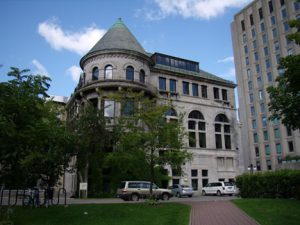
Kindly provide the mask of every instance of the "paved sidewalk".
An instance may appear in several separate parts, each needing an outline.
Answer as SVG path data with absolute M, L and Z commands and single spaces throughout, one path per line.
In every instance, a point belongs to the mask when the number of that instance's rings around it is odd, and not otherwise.
M 208 201 L 204 202 L 188 202 L 186 203 L 192 206 L 192 210 L 191 214 L 190 225 L 260 225 L 255 220 L 250 217 L 232 203 L 228 201 Z

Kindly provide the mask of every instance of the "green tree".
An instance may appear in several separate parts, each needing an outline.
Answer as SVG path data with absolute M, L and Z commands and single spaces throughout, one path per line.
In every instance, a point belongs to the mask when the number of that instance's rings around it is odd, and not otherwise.
M 127 162 L 132 162 L 125 165 L 126 168 L 125 173 L 135 176 L 139 175 L 138 172 L 143 173 L 140 177 L 140 179 L 148 179 L 151 181 L 150 190 L 152 196 L 152 183 L 156 180 L 157 176 L 163 174 L 158 172 L 164 166 L 169 165 L 173 168 L 179 169 L 183 163 L 191 159 L 192 155 L 183 149 L 183 141 L 184 133 L 182 125 L 182 115 L 178 117 L 178 121 L 167 121 L 166 114 L 171 108 L 170 104 L 164 105 L 158 104 L 156 99 L 147 99 L 143 98 L 143 92 L 138 95 L 133 95 L 129 93 L 123 94 L 121 92 L 121 96 L 127 96 L 118 101 L 125 106 L 130 102 L 131 110 L 125 108 L 122 113 L 121 121 L 123 121 L 123 127 L 126 127 L 125 131 L 121 134 L 116 146 L 115 156 L 120 158 L 125 157 Z M 138 161 L 144 164 L 139 166 Z
M 50 87 L 50 78 L 44 76 L 28 74 L 30 70 L 22 70 L 12 67 L 8 75 L 13 78 L 6 82 L 0 83 L 0 179 L 0 183 L 9 188 L 29 187 L 35 185 L 39 178 L 50 185 L 54 185 L 68 164 L 71 153 L 71 146 L 72 140 L 71 136 L 67 133 L 63 122 L 58 119 L 58 112 L 52 104 L 46 101 L 48 88 Z
M 103 168 L 104 160 L 106 156 L 108 151 L 111 151 L 112 147 L 111 132 L 106 126 L 106 120 L 101 110 L 95 108 L 91 103 L 87 102 L 85 106 L 81 108 L 79 114 L 74 118 L 69 121 L 70 128 L 73 132 L 76 139 L 76 166 L 78 177 L 80 182 L 88 183 L 88 192 L 89 193 L 85 192 L 85 197 L 92 196 L 97 196 L 101 192 L 103 188 L 102 184 L 103 176 Z
M 270 98 L 269 109 L 272 114 L 270 119 L 281 119 L 283 124 L 294 129 L 300 129 L 300 75 L 300 54 L 296 55 L 290 55 L 286 57 L 281 59 L 278 70 L 284 73 L 276 78 L 277 86 L 272 86 L 267 88 Z M 296 29 L 295 33 L 288 35 L 288 38 L 295 41 L 298 44 L 300 44 L 300 20 L 293 20 L 289 22 L 290 26 Z

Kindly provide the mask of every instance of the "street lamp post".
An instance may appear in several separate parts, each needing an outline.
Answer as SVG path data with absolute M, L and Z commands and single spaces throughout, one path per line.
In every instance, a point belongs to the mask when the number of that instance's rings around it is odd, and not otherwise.
M 250 171 L 250 175 L 251 174 L 255 173 L 253 172 L 256 171 L 257 168 L 254 166 L 253 166 L 252 162 L 248 167 L 248 171 Z

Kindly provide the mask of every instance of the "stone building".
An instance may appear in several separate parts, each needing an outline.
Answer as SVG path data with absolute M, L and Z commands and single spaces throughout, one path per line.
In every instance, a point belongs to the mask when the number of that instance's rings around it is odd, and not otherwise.
M 300 47 L 286 38 L 287 34 L 293 32 L 288 25 L 288 21 L 292 19 L 300 18 L 300 3 L 293 0 L 255 0 L 235 15 L 234 20 L 231 25 L 232 36 L 236 71 L 237 76 L 239 100 L 239 113 L 242 126 L 241 133 L 242 143 L 242 147 L 244 154 L 245 167 L 252 165 L 254 169 L 265 171 L 266 170 L 273 170 L 280 166 L 284 158 L 288 155 L 295 156 L 300 154 L 300 137 L 299 130 L 292 131 L 289 127 L 284 126 L 280 121 L 269 121 L 270 112 L 268 110 L 269 97 L 266 88 L 275 84 L 276 77 L 280 75 L 281 71 L 277 69 L 280 58 L 288 55 L 300 53 Z
M 80 61 L 80 65 L 83 71 L 83 75 L 67 105 L 69 119 L 78 112 L 78 108 L 88 101 L 92 102 L 96 108 L 104 108 L 104 116 L 111 118 L 110 122 L 114 124 L 114 118 L 119 116 L 121 111 L 121 105 L 107 98 L 109 94 L 128 87 L 136 91 L 144 91 L 145 96 L 155 97 L 162 102 L 171 100 L 173 105 L 173 111 L 167 116 L 171 119 L 176 119 L 178 113 L 184 113 L 184 126 L 189 135 L 185 142 L 185 148 L 194 154 L 193 161 L 182 166 L 185 172 L 183 176 L 178 176 L 171 168 L 167 168 L 171 179 L 168 185 L 179 183 L 192 185 L 195 190 L 200 190 L 207 182 L 221 180 L 232 181 L 238 173 L 240 167 L 239 160 L 240 155 L 235 100 L 234 92 L 235 84 L 200 69 L 197 62 L 159 53 L 150 53 L 146 52 L 122 21 L 120 18 Z

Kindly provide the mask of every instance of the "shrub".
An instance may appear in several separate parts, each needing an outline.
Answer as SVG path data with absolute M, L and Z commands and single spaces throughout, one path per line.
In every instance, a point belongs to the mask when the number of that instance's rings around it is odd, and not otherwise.
M 240 189 L 240 193 L 241 197 L 246 198 L 296 198 L 300 199 L 300 171 L 296 170 L 278 170 L 280 171 L 264 172 L 265 173 L 245 174 L 241 175 L 236 178 L 236 186 Z

